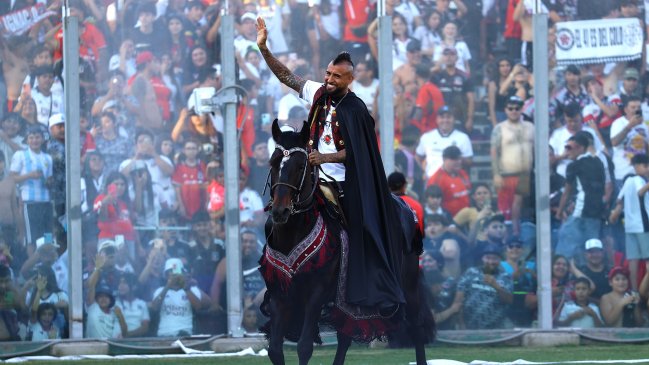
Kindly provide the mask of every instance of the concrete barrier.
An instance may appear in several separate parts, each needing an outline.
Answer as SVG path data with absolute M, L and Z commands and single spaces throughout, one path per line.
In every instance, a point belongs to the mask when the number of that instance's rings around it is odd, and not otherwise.
M 97 341 L 81 341 L 77 342 L 65 342 L 54 345 L 51 350 L 52 356 L 62 357 L 62 356 L 85 355 L 107 355 L 109 347 L 108 343 Z
M 224 338 L 213 341 L 210 345 L 210 348 L 217 353 L 234 352 L 240 351 L 247 348 L 252 348 L 256 352 L 267 347 L 267 342 L 264 338 L 260 337 L 252 338 L 245 338 Z
M 539 331 L 524 334 L 522 340 L 522 345 L 526 347 L 549 347 L 565 345 L 580 345 L 580 336 L 573 332 L 551 331 Z

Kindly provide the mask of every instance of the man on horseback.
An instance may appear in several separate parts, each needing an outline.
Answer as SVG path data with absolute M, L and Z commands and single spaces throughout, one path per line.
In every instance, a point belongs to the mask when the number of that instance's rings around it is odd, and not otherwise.
M 257 44 L 268 66 L 281 82 L 299 93 L 300 97 L 311 104 L 308 122 L 310 126 L 310 137 L 307 148 L 309 152 L 308 161 L 314 166 L 320 166 L 325 183 L 339 183 L 343 193 L 340 198 L 350 242 L 349 251 L 346 303 L 378 311 L 386 317 L 395 313 L 401 304 L 405 302 L 400 282 L 401 244 L 404 239 L 398 225 L 399 218 L 389 191 L 374 129 L 374 122 L 362 100 L 348 89 L 353 80 L 354 65 L 348 53 L 342 52 L 328 65 L 323 84 L 304 79 L 292 73 L 288 68 L 275 58 L 266 45 L 267 31 L 264 20 L 257 18 Z

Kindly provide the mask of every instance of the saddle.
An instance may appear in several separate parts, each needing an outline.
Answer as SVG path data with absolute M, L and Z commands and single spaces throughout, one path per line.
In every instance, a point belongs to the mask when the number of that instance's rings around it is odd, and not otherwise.
M 337 182 L 330 182 L 320 179 L 318 186 L 324 201 L 325 212 L 333 219 L 339 220 L 345 228 L 347 226 L 347 222 L 342 205 L 342 199 L 344 195 Z

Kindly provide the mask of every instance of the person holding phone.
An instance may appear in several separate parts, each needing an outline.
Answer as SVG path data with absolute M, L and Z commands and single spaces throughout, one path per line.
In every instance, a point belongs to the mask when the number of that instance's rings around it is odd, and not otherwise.
M 131 242 L 135 240 L 135 232 L 132 225 L 131 216 L 130 198 L 127 192 L 128 183 L 126 177 L 120 173 L 116 172 L 112 172 L 107 178 L 105 187 L 102 193 L 98 195 L 94 202 L 94 211 L 98 214 L 99 244 L 106 240 L 114 240 L 117 235 L 123 235 L 125 240 Z
M 612 159 L 615 167 L 614 172 L 616 183 L 618 189 L 622 187 L 624 177 L 634 172 L 631 160 L 635 155 L 648 153 L 649 147 L 649 128 L 643 122 L 643 118 L 641 108 L 641 99 L 636 96 L 632 95 L 627 97 L 626 102 L 623 107 L 624 115 L 614 121 L 611 127 L 610 133 L 613 150 Z

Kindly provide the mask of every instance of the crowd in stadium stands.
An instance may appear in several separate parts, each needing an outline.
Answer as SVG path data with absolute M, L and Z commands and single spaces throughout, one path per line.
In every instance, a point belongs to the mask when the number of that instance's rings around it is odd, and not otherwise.
M 386 0 L 386 13 L 392 16 L 396 172 L 388 177 L 390 188 L 409 202 L 418 213 L 425 237 L 421 263 L 431 307 L 441 329 L 484 329 L 534 326 L 536 315 L 535 172 L 550 179 L 551 240 L 553 313 L 555 326 L 590 327 L 632 327 L 649 325 L 649 218 L 649 156 L 649 74 L 643 58 L 625 62 L 558 66 L 553 54 L 555 22 L 596 19 L 637 18 L 645 29 L 645 0 L 542 0 L 550 20 L 550 136 L 550 171 L 534 171 L 534 106 L 532 62 L 532 0 Z M 224 0 L 68 0 L 71 14 L 80 18 L 79 56 L 85 335 L 94 339 L 227 333 L 223 158 L 238 158 L 241 162 L 239 183 L 244 316 L 241 328 L 253 333 L 264 320 L 258 309 L 266 288 L 256 267 L 264 242 L 264 184 L 274 143 L 269 133 L 271 120 L 300 129 L 310 107 L 293 90 L 281 84 L 264 63 L 256 43 L 256 18 L 263 17 L 268 27 L 270 50 L 296 74 L 306 79 L 321 80 L 328 62 L 345 49 L 355 63 L 353 90 L 366 104 L 379 126 L 378 29 L 376 0 L 229 0 L 229 11 L 235 15 L 237 83 L 240 87 L 236 118 L 241 137 L 239 156 L 223 156 L 224 112 L 200 113 L 194 97 L 196 88 L 222 88 L 221 23 Z M 42 340 L 68 337 L 69 282 L 68 253 L 65 230 L 65 116 L 61 12 L 62 0 L 8 0 L 0 2 L 0 232 L 0 340 Z M 37 16 L 22 17 L 24 8 Z

